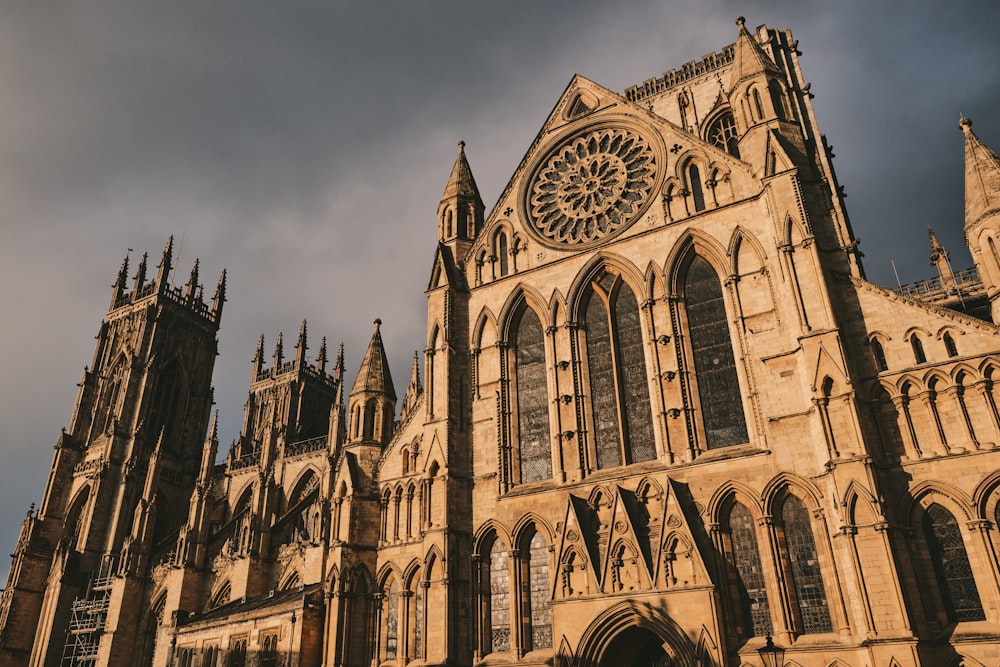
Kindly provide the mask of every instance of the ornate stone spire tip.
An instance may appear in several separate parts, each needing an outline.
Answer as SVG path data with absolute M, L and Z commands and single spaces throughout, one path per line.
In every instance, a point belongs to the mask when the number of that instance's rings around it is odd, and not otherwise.
M 745 24 L 745 19 L 743 16 L 739 16 L 736 20 L 736 24 L 741 28 L 743 28 Z
M 962 132 L 967 132 L 971 130 L 972 125 L 972 121 L 968 118 L 963 115 L 960 115 L 959 127 L 964 131 Z

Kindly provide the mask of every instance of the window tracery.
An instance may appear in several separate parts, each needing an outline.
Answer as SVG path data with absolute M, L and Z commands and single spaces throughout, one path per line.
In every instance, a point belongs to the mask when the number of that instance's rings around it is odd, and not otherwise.
M 532 310 L 526 308 L 520 318 L 515 339 L 515 365 L 517 408 L 517 425 L 520 461 L 520 475 L 522 483 L 552 478 L 551 442 L 544 342 L 544 334 L 538 318 Z
M 935 503 L 926 508 L 923 519 L 923 529 L 944 607 L 948 620 L 952 622 L 960 622 L 985 620 L 985 615 L 959 525 L 952 514 L 940 504 Z
M 731 113 L 724 113 L 719 118 L 714 121 L 707 134 L 708 142 L 735 157 L 740 158 L 738 145 L 739 141 L 735 119 Z
M 498 539 L 493 542 L 489 558 L 489 587 L 490 631 L 491 651 L 496 652 L 502 652 L 510 650 L 511 633 L 510 623 L 511 615 L 509 569 L 509 553 L 503 541 Z
M 828 605 L 819 559 L 811 526 L 809 513 L 801 500 L 793 495 L 788 495 L 782 505 L 781 516 L 791 583 L 793 588 L 796 607 L 802 632 L 806 634 L 831 632 L 833 628 Z
M 741 503 L 735 502 L 729 514 L 729 535 L 732 550 L 731 559 L 736 572 L 740 611 L 742 615 L 744 633 L 753 636 L 764 636 L 772 633 L 769 604 L 754 522 L 750 511 Z
M 585 311 L 587 356 L 589 365 L 591 404 L 594 425 L 593 434 L 597 469 L 611 467 L 655 459 L 656 455 L 647 377 L 638 306 L 634 293 L 620 277 L 610 273 L 604 273 L 592 282 Z
M 529 544 L 528 575 L 528 584 L 530 611 L 530 650 L 552 648 L 552 616 L 549 604 L 550 588 L 548 546 L 543 536 L 536 530 Z

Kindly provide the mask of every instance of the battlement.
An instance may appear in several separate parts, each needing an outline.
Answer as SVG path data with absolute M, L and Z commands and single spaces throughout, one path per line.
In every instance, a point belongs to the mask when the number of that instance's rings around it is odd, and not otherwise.
M 633 85 L 624 91 L 624 95 L 630 102 L 636 102 L 648 97 L 664 92 L 678 85 L 724 67 L 733 63 L 735 51 L 735 43 L 724 47 L 720 53 L 711 53 L 703 56 L 701 60 L 687 62 L 678 69 L 672 69 L 666 72 L 659 78 L 650 78 L 640 84 Z

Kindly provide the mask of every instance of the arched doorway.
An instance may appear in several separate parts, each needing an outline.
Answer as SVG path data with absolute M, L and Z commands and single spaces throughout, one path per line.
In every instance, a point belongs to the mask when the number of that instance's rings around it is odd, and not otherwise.
M 699 664 L 696 648 L 684 631 L 661 606 L 631 601 L 624 601 L 605 610 L 593 620 L 581 638 L 577 651 L 577 664 L 581 667 L 694 667 Z M 704 664 L 714 665 L 710 657 Z
M 611 643 L 603 653 L 600 665 L 614 665 L 624 667 L 674 667 L 677 663 L 673 660 L 665 649 L 663 640 L 650 630 L 635 626 L 622 631 Z

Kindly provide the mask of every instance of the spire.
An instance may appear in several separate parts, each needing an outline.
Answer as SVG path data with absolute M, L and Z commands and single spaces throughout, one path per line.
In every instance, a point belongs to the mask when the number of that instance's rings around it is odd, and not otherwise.
M 273 358 L 273 372 L 277 374 L 283 362 L 283 333 L 279 331 Z
M 942 285 L 946 288 L 953 288 L 955 285 L 954 277 L 951 269 L 948 252 L 939 242 L 932 228 L 928 227 L 928 235 L 930 240 L 931 250 L 929 257 L 932 265 L 936 267 L 938 271 Z
M 971 129 L 973 123 L 970 119 L 963 117 L 959 124 L 965 135 L 965 223 L 966 237 L 968 241 L 970 231 L 986 218 L 1000 212 L 1000 157 L 986 146 Z
M 317 358 L 317 368 L 321 374 L 325 371 L 326 364 L 328 360 L 327 353 L 327 338 L 324 336 L 321 341 L 319 352 Z
M 730 92 L 734 90 L 739 83 L 749 78 L 764 74 L 780 74 L 780 71 L 770 57 L 763 49 L 755 37 L 748 32 L 745 25 L 745 20 L 741 15 L 736 22 L 739 27 L 737 40 L 734 52 L 734 63 L 729 88 Z
M 219 413 L 217 409 L 213 416 L 208 435 L 203 449 L 198 481 L 199 484 L 206 488 L 210 482 L 214 471 L 214 462 L 218 447 L 218 429 Z
M 172 235 L 169 238 L 162 255 L 161 261 L 158 267 L 157 283 L 158 289 L 163 289 L 166 285 L 169 274 L 172 268 L 172 263 L 173 245 L 174 239 Z
M 307 323 L 306 319 L 303 319 L 300 329 L 298 340 L 296 346 L 296 360 L 299 365 L 304 365 L 306 361 L 307 343 Z
M 193 301 L 196 295 L 196 292 L 198 288 L 199 276 L 199 266 L 200 262 L 198 258 L 196 258 L 186 288 L 185 298 L 189 303 Z
M 380 333 L 381 320 L 377 318 L 374 322 L 375 328 L 356 380 L 351 392 L 352 395 L 363 392 L 385 394 L 390 400 L 395 401 L 396 397 L 391 377 L 388 361 L 384 349 Z
M 144 252 L 137 269 L 136 275 L 135 275 L 133 291 L 136 292 L 142 288 L 146 279 L 148 254 Z
M 446 199 L 458 196 L 466 196 L 481 200 L 480 195 L 464 151 L 465 141 L 458 141 L 459 150 L 451 174 L 441 199 Z
M 422 386 L 420 380 L 418 354 L 415 350 L 414 354 L 409 384 L 404 395 L 401 411 L 403 416 L 409 415 L 415 407 L 418 398 L 422 392 Z
M 129 266 L 129 256 L 126 254 L 118 274 L 116 281 L 113 286 L 113 294 L 111 302 L 111 309 L 115 308 L 117 302 L 121 297 L 124 294 Z
M 465 142 L 460 140 L 457 156 L 439 205 L 439 241 L 472 240 L 481 228 L 483 223 L 484 205 L 464 152 Z
M 252 362 L 253 364 L 253 370 L 251 382 L 255 382 L 261 371 L 263 366 L 264 356 L 263 358 L 264 350 L 264 335 L 260 334 L 259 340 L 256 352 Z
M 225 269 L 223 270 L 218 283 L 217 288 L 213 301 L 213 317 L 217 322 L 221 315 L 223 305 L 226 300 L 226 291 L 227 273 Z

